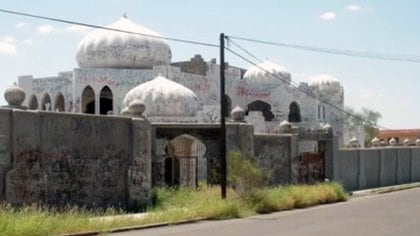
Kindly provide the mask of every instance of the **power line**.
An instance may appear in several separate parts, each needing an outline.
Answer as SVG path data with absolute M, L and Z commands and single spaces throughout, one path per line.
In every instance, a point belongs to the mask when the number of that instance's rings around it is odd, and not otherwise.
M 211 47 L 215 47 L 219 48 L 219 45 L 210 43 L 176 38 L 152 35 L 130 31 L 113 28 L 92 24 L 55 18 L 21 12 L 4 9 L 0 8 L 0 12 L 17 15 L 63 23 L 83 26 L 88 27 L 130 34 L 154 38 L 165 39 L 165 40 Z M 250 56 L 259 61 L 262 61 L 250 52 L 231 40 L 232 38 L 240 40 L 264 44 L 286 47 L 310 51 L 322 52 L 325 53 L 347 55 L 347 56 L 364 57 L 378 59 L 393 60 L 397 60 L 399 61 L 404 60 L 404 58 L 394 58 L 389 55 L 376 55 L 375 57 L 370 55 L 359 55 L 360 52 L 330 49 L 290 44 L 272 42 L 266 41 L 233 36 L 226 36 L 230 42 Z M 362 121 L 366 121 L 372 125 L 372 123 L 364 119 L 327 102 L 321 100 L 309 92 L 290 82 L 285 80 L 259 66 L 250 60 L 239 54 L 229 48 L 225 48 L 229 51 L 243 60 L 265 71 L 285 83 L 289 83 L 300 91 L 317 100 Z M 410 60 L 406 58 L 405 61 L 413 62 L 420 62 L 420 59 L 417 60 L 413 59 Z M 397 55 L 400 56 L 408 56 L 406 55 Z
M 254 55 L 254 54 L 251 53 L 247 50 L 238 44 L 231 40 L 229 39 L 231 38 L 227 37 L 228 43 L 228 45 L 231 44 L 235 46 L 253 58 L 260 62 L 263 62 L 263 60 L 262 60 Z
M 377 59 L 382 60 L 397 61 L 417 63 L 420 63 L 420 55 L 395 54 L 376 53 L 372 52 L 360 51 L 356 51 L 336 49 L 327 48 L 311 46 L 293 44 L 267 41 L 263 40 L 246 38 L 242 37 L 232 36 L 226 36 L 232 39 L 236 39 L 244 41 L 268 45 L 283 47 L 315 52 L 322 53 L 339 55 L 355 57 L 362 58 Z
M 227 36 L 228 43 L 234 45 L 243 51 L 247 54 L 255 59 L 260 62 L 264 62 L 261 60 L 248 50 L 247 50 L 238 44 L 236 43 Z M 280 77 L 276 78 L 282 80 L 282 82 L 289 84 L 290 83 L 296 87 L 300 86 L 298 84 L 292 81 L 290 81 L 284 78 Z
M 316 100 L 331 107 L 352 117 L 357 119 L 358 120 L 365 122 L 373 126 L 384 129 L 389 129 L 389 128 L 376 124 L 373 123 L 363 118 L 345 110 L 331 103 L 324 101 L 313 94 L 309 91 L 298 86 L 292 83 L 290 83 L 292 87 L 296 88 L 299 91 Z M 242 55 L 236 52 L 229 48 L 225 48 L 227 50 L 236 56 L 254 66 L 262 70 L 283 82 L 284 83 L 289 83 L 286 80 L 271 72 L 260 66 L 254 62 Z
M 291 48 L 308 51 L 319 52 L 323 53 L 340 55 L 365 58 L 407 62 L 420 63 L 420 55 L 391 54 L 376 53 L 368 52 L 334 49 L 310 46 L 275 42 L 266 41 L 257 39 L 253 39 L 235 36 L 225 36 L 227 37 L 240 40 L 269 45 Z M 219 45 L 211 43 L 197 41 L 177 38 L 160 36 L 152 35 L 130 31 L 107 27 L 93 24 L 62 19 L 38 15 L 15 11 L 0 8 L 0 12 L 17 15 L 40 19 L 69 24 L 71 24 L 100 29 L 124 33 L 144 36 L 147 37 L 163 39 L 170 41 L 199 45 L 209 47 L 219 47 Z M 259 60 L 261 59 L 255 58 Z
M 210 43 L 183 39 L 177 38 L 167 37 L 152 35 L 141 33 L 130 31 L 107 27 L 93 24 L 74 21 L 67 20 L 56 18 L 49 17 L 21 12 L 4 9 L 0 8 L 0 12 L 16 15 L 29 17 L 38 19 L 42 19 L 57 22 L 82 26 L 112 31 L 130 34 L 143 36 L 147 37 L 163 39 L 170 41 L 180 42 L 183 43 L 192 44 L 209 47 L 215 47 L 219 48 L 219 45 Z

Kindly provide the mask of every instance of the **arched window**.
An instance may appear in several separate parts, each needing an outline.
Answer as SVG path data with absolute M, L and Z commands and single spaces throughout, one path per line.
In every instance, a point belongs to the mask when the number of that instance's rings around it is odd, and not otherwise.
M 41 102 L 41 109 L 44 110 L 50 111 L 51 109 L 51 99 L 49 95 L 47 94 L 45 94 L 42 99 Z
M 65 110 L 65 100 L 63 94 L 60 92 L 59 92 L 56 97 L 55 100 L 55 107 L 54 111 L 64 112 Z
M 271 110 L 271 105 L 265 102 L 258 100 L 248 104 L 246 113 L 248 116 L 249 111 L 261 111 L 264 117 L 265 121 L 271 121 L 274 117 L 274 115 Z
M 295 102 L 292 102 L 289 107 L 289 113 L 288 118 L 289 122 L 301 122 L 301 116 L 300 109 L 299 105 Z
M 82 112 L 85 113 L 91 114 L 95 114 L 95 94 L 93 89 L 89 86 L 86 86 L 82 93 Z
M 28 108 L 32 110 L 37 110 L 39 107 L 38 101 L 37 97 L 33 94 L 30 99 L 29 102 Z
M 103 87 L 100 93 L 100 114 L 105 115 L 109 113 L 107 112 L 112 112 L 113 110 L 113 94 L 111 90 L 108 86 L 104 86 L 106 87 Z

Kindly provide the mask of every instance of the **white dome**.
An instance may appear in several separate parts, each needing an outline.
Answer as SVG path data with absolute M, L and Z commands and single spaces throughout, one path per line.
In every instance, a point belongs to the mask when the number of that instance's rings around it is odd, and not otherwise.
M 98 29 L 87 35 L 79 44 L 76 58 L 79 66 L 83 68 L 89 67 L 98 68 L 149 68 L 155 65 L 166 65 L 171 63 L 171 51 L 169 45 L 165 39 L 157 38 L 108 30 L 102 29 Z M 154 36 L 161 37 L 159 34 L 145 27 L 133 23 L 124 16 L 115 23 L 105 27 Z
M 248 69 L 244 75 L 244 80 L 251 83 L 256 83 L 260 84 L 261 83 L 265 84 L 274 83 L 282 83 L 282 81 L 290 84 L 291 80 L 291 76 L 289 72 L 285 68 L 270 61 L 267 60 L 255 66 L 255 65 L 248 68 Z
M 340 86 L 340 84 L 339 80 L 331 75 L 327 74 L 324 73 L 319 75 L 308 77 L 307 80 L 309 81 L 309 85 L 312 86 L 321 86 L 336 85 Z
M 157 78 L 139 85 L 132 89 L 125 95 L 122 106 L 124 110 L 133 100 L 137 99 L 143 102 L 146 107 L 145 114 L 148 116 L 194 116 L 201 107 L 197 95 L 191 90 L 182 85 L 167 79 L 159 75 Z

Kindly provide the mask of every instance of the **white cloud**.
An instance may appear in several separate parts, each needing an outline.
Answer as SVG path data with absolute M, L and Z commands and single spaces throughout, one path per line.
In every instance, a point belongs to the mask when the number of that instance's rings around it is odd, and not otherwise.
M 47 34 L 47 33 L 51 33 L 54 29 L 54 27 L 50 25 L 42 25 L 37 28 L 39 34 L 40 33 Z
M 358 5 L 348 5 L 346 8 L 347 10 L 355 12 L 353 11 L 359 11 L 363 9 L 362 6 Z
M 369 92 L 366 92 L 359 95 L 359 97 L 363 99 L 367 99 L 372 98 L 375 96 L 374 94 Z
M 16 45 L 12 42 L 14 42 L 14 39 L 11 37 L 9 36 L 0 41 L 0 54 L 13 55 L 15 55 L 17 51 L 16 50 Z M 13 41 L 10 40 L 12 39 Z
M 23 40 L 23 43 L 26 44 L 30 45 L 34 43 L 33 42 L 31 39 L 27 39 Z
M 68 27 L 67 26 L 65 30 L 71 32 L 81 33 L 83 34 L 88 32 L 89 30 L 89 28 L 84 26 L 78 25 L 72 25 Z
M 1 41 L 8 43 L 14 43 L 15 41 L 15 39 L 11 36 L 8 36 L 4 37 L 5 38 Z
M 15 25 L 17 29 L 18 28 L 25 28 L 30 26 L 31 24 L 27 22 L 20 22 Z
M 336 13 L 334 12 L 326 12 L 320 16 L 323 20 L 330 21 L 335 19 L 336 15 Z
M 363 99 L 371 99 L 384 97 L 385 96 L 381 93 L 376 91 L 363 90 L 365 91 L 362 91 L 359 95 L 360 98 Z

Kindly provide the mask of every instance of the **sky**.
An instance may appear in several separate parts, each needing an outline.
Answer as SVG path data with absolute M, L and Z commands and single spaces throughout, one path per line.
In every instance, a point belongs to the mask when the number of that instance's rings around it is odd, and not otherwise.
M 148 27 L 164 36 L 218 44 L 220 32 L 228 35 L 284 43 L 344 50 L 409 55 L 420 60 L 420 0 L 389 1 L 293 0 L 261 0 L 257 1 L 239 0 L 88 0 L 57 1 L 53 0 L 2 0 L 0 4 L 0 8 L 10 10 L 80 22 L 106 26 L 116 21 L 125 13 L 132 22 Z M 288 69 L 292 76 L 292 80 L 296 82 L 306 81 L 308 77 L 322 73 L 331 74 L 340 81 L 345 90 L 345 105 L 358 110 L 364 107 L 380 112 L 382 116 L 378 123 L 383 127 L 392 129 L 409 128 L 420 128 L 420 63 L 359 58 L 305 51 L 290 48 L 270 46 L 235 40 L 235 42 L 262 59 L 268 59 Z M 78 43 L 91 29 L 73 25 L 0 13 L 0 63 L 1 67 L 0 93 L 12 85 L 20 75 L 32 75 L 36 77 L 54 76 L 63 71 L 69 71 L 78 67 L 75 58 Z M 172 61 L 187 61 L 196 54 L 201 54 L 205 60 L 218 59 L 219 49 L 173 42 L 169 42 L 172 50 Z M 226 59 L 230 65 L 248 68 L 250 64 L 227 52 Z M 231 44 L 229 48 L 246 55 Z M 0 104 L 5 104 L 4 98 L 0 97 Z

